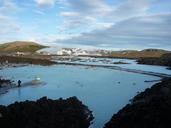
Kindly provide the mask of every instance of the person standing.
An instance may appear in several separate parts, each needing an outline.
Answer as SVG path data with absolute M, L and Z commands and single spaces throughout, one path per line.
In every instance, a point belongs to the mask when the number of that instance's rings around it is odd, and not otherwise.
M 21 87 L 21 80 L 18 80 L 18 87 Z

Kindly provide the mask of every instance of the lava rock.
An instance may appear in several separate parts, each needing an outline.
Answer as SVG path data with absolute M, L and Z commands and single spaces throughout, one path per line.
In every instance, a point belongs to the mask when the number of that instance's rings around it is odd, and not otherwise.
M 61 97 L 59 100 L 55 100 L 47 99 L 47 97 L 44 97 L 36 101 L 32 101 L 16 102 L 15 103 L 8 106 L 0 106 L 0 111 L 1 115 L 0 120 L 0 127 L 3 128 L 88 128 L 90 125 L 93 118 L 92 112 L 88 109 L 89 108 L 81 103 L 76 97 L 72 97 L 65 100 L 64 101 Z
M 171 128 L 171 81 L 171 77 L 170 79 L 166 79 L 161 82 L 154 85 L 149 89 L 147 89 L 143 92 L 139 94 L 133 98 L 132 103 L 127 105 L 116 114 L 114 114 L 111 120 L 106 124 L 105 124 L 104 128 Z

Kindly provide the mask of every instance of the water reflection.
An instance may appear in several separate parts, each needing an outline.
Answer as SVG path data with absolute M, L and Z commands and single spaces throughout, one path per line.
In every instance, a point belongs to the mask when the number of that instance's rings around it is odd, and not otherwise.
M 18 99 L 22 98 L 21 97 L 21 88 L 19 88 L 17 89 L 18 95 Z

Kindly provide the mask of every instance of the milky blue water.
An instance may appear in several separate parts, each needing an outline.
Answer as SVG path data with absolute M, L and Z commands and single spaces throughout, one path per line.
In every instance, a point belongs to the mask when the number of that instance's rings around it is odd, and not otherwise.
M 124 59 L 108 58 L 90 58 L 92 59 L 88 58 L 87 59 L 81 58 L 86 61 L 84 62 L 78 61 L 70 62 L 73 63 L 90 64 L 99 65 L 107 65 L 118 66 L 124 68 L 133 69 L 145 71 L 160 73 L 169 74 L 171 75 L 171 70 L 167 70 L 168 67 L 164 66 L 149 65 L 141 64 L 137 64 L 136 60 L 130 59 Z M 113 62 L 120 62 L 118 61 L 123 62 L 129 63 L 127 64 L 113 64 Z M 65 61 L 63 62 L 67 62 L 69 61 Z M 105 61 L 107 62 L 104 62 Z
M 31 81 L 36 77 L 34 76 L 39 76 L 42 81 L 46 82 L 46 85 L 40 85 L 24 87 L 12 89 L 7 93 L 0 96 L 0 104 L 7 105 L 17 101 L 31 100 L 35 100 L 43 96 L 47 96 L 48 98 L 57 99 L 61 97 L 66 98 L 73 96 L 77 96 L 79 100 L 80 100 L 92 110 L 95 118 L 92 127 L 95 128 L 102 128 L 105 123 L 110 120 L 113 114 L 115 113 L 127 104 L 131 98 L 133 98 L 137 93 L 142 91 L 151 86 L 155 83 L 145 83 L 144 80 L 152 80 L 161 79 L 157 77 L 133 73 L 102 68 L 95 68 L 76 66 L 55 65 L 53 66 L 30 66 L 14 68 L 7 68 L 0 71 L 0 76 L 3 76 L 5 78 L 10 78 L 16 81 L 20 79 L 22 83 Z

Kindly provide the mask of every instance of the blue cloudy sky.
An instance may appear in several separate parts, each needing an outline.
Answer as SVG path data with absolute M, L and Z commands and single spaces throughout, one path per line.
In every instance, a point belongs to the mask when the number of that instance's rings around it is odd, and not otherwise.
M 48 45 L 54 45 L 66 47 L 77 47 L 94 48 L 117 49 L 133 49 L 156 48 L 162 48 L 171 50 L 171 0 L 0 0 L 0 41 L 1 43 L 9 41 L 22 40 L 36 41 L 37 42 Z

